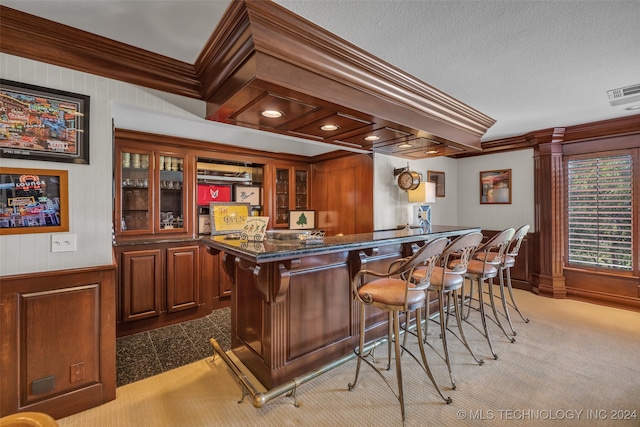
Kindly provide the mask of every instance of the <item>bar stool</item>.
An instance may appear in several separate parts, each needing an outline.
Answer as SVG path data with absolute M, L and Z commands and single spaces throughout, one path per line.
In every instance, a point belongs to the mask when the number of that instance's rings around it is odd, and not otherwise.
M 421 325 L 421 308 L 425 303 L 426 297 L 425 290 L 429 285 L 432 272 L 443 250 L 447 244 L 447 238 L 440 238 L 426 243 L 410 257 L 391 264 L 387 273 L 381 273 L 376 271 L 363 269 L 356 273 L 351 283 L 351 289 L 355 299 L 360 305 L 360 335 L 359 346 L 355 351 L 358 357 L 354 382 L 347 385 L 351 392 L 357 384 L 362 359 L 376 371 L 387 384 L 399 401 L 403 423 L 405 419 L 405 410 L 401 366 L 401 348 L 408 353 L 420 364 L 419 360 L 405 346 L 400 344 L 399 331 L 399 321 L 400 313 L 415 311 L 417 325 Z M 388 312 L 389 316 L 390 327 L 387 339 L 395 343 L 395 362 L 398 394 L 384 377 L 378 370 L 366 357 L 364 353 L 365 345 L 365 308 L 369 305 Z M 422 361 L 421 366 L 433 384 L 441 398 L 447 403 L 451 403 L 451 398 L 443 395 L 434 378 L 427 362 L 422 340 L 421 327 L 416 327 L 417 331 Z M 418 267 L 424 267 L 424 273 L 421 280 L 415 279 L 413 275 L 414 271 Z M 379 278 L 365 283 L 362 279 L 366 275 L 374 276 Z
M 476 356 L 468 343 L 464 333 L 461 316 L 461 309 L 457 306 L 459 298 L 459 290 L 463 288 L 464 278 L 468 264 L 483 238 L 482 233 L 477 232 L 460 236 L 453 241 L 445 248 L 441 257 L 440 266 L 435 267 L 431 276 L 430 285 L 425 292 L 434 292 L 438 293 L 439 324 L 445 359 L 448 369 L 452 387 L 455 391 L 456 387 L 452 372 L 447 340 L 448 320 L 451 307 L 454 310 L 460 337 L 457 337 L 464 345 L 478 364 L 482 365 L 485 362 Z M 427 298 L 424 336 L 426 340 L 428 334 L 429 310 L 429 299 Z M 414 271 L 414 277 L 421 280 L 427 269 L 419 268 Z M 450 305 L 450 296 L 453 296 L 454 304 Z
M 515 232 L 514 228 L 507 228 L 497 234 L 476 250 L 475 258 L 469 261 L 465 278 L 469 279 L 470 283 L 470 289 L 467 300 L 468 308 L 466 319 L 469 317 L 473 296 L 474 280 L 478 285 L 478 308 L 484 332 L 483 334 L 487 340 L 491 352 L 495 361 L 498 357 L 493 348 L 490 333 L 487 324 L 487 316 L 484 309 L 484 282 L 488 281 L 488 290 L 490 298 L 490 304 L 497 324 L 508 338 L 508 336 L 500 321 L 496 310 L 493 289 L 493 279 L 498 276 L 500 267 L 507 248 Z M 465 298 L 461 298 L 461 308 L 464 303 Z M 508 339 L 512 342 L 516 341 L 513 337 Z
M 508 309 L 510 305 L 520 316 L 525 323 L 529 323 L 529 319 L 524 316 L 518 307 L 513 294 L 510 270 L 515 264 L 523 239 L 527 234 L 531 226 L 527 224 L 517 229 L 506 251 L 503 263 L 500 269 L 501 296 L 503 309 L 513 335 L 516 335 Z M 507 302 L 504 291 L 503 272 L 504 274 L 507 288 L 511 302 Z

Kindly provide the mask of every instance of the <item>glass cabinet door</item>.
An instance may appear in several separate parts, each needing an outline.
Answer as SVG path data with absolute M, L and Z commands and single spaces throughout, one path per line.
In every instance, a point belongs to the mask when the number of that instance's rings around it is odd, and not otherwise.
M 307 174 L 307 170 L 295 170 L 295 189 L 296 193 L 295 208 L 297 210 L 308 210 L 308 195 Z
M 158 228 L 161 230 L 182 231 L 185 226 L 184 218 L 185 210 L 184 169 L 184 157 L 175 155 L 158 155 L 159 183 L 158 192 L 159 198 L 158 205 L 160 208 Z
M 276 211 L 275 226 L 281 225 L 280 226 L 288 225 L 290 204 L 289 195 L 290 190 L 289 185 L 289 168 L 284 169 L 280 168 L 276 168 L 276 178 L 275 182 L 276 186 L 275 199 Z
M 121 216 L 120 231 L 151 231 L 151 220 L 150 216 L 151 196 L 150 186 L 151 180 L 149 164 L 150 160 L 150 155 L 146 153 L 123 151 L 121 154 L 121 161 L 122 169 L 120 187 L 121 185 Z

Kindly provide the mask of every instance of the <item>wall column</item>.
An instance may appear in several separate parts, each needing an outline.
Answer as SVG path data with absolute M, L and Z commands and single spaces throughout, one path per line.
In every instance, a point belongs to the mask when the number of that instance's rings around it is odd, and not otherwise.
M 538 235 L 538 247 L 539 269 L 534 274 L 534 288 L 539 294 L 563 299 L 567 294 L 563 272 L 564 244 L 564 204 L 563 197 L 565 185 L 564 180 L 562 145 L 565 128 L 554 128 L 551 134 L 535 136 L 534 172 L 535 176 L 535 224 Z

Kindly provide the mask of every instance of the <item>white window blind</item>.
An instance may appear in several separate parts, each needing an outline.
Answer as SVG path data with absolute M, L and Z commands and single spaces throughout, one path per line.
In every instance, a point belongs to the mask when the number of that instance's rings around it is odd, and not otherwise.
M 632 221 L 633 215 L 632 184 L 632 159 L 630 155 L 573 160 L 567 161 L 568 192 L 568 263 L 594 267 L 601 267 L 622 270 L 632 270 Z

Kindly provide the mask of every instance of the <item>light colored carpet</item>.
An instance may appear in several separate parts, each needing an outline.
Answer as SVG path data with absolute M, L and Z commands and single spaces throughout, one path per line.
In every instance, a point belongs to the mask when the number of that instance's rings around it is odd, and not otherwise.
M 517 341 L 510 344 L 492 324 L 494 344 L 499 360 L 490 359 L 486 341 L 469 326 L 465 330 L 473 348 L 486 362 L 478 367 L 459 341 L 451 341 L 457 390 L 450 390 L 445 363 L 430 348 L 427 354 L 433 371 L 444 393 L 454 400 L 449 406 L 442 402 L 424 374 L 410 357 L 403 357 L 407 426 L 611 426 L 640 426 L 640 313 L 567 300 L 543 298 L 524 291 L 515 291 L 520 307 L 531 320 L 528 325 L 516 318 Z M 58 421 L 61 427 L 135 426 L 379 426 L 402 425 L 398 401 L 374 371 L 364 364 L 357 387 L 349 393 L 346 385 L 354 379 L 355 359 L 301 386 L 296 393 L 300 407 L 294 407 L 292 397 L 281 396 L 261 408 L 254 408 L 249 397 L 239 404 L 241 391 L 224 363 L 216 356 L 117 389 L 117 400 Z M 375 354 L 382 362 L 386 357 L 386 345 Z M 431 335 L 430 341 L 439 349 L 437 335 Z M 436 326 L 433 322 L 429 333 L 435 334 Z

